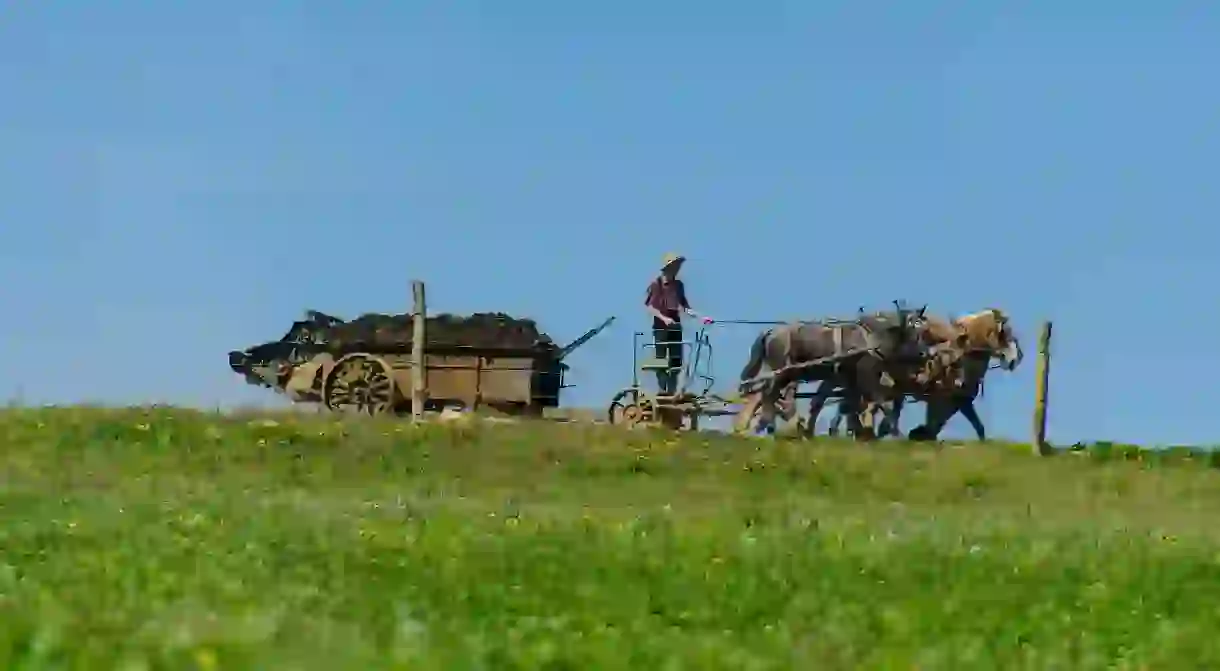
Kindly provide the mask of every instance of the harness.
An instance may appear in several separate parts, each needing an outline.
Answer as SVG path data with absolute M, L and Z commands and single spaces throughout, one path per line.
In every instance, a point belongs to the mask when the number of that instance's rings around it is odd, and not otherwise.
M 845 360 L 859 356 L 871 356 L 877 359 L 885 360 L 881 351 L 884 344 L 880 332 L 888 328 L 901 328 L 902 315 L 898 314 L 899 325 L 889 323 L 888 317 L 865 316 L 852 320 L 830 319 L 818 322 L 795 322 L 788 324 L 782 336 L 785 347 L 785 356 L 783 365 L 771 371 L 740 382 L 740 388 L 743 393 L 759 384 L 766 384 L 778 377 L 795 370 L 800 371 L 823 367 L 831 367 L 837 372 L 839 367 Z M 807 324 L 830 329 L 833 343 L 833 354 L 809 361 L 794 362 L 793 340 L 797 327 Z M 850 349 L 845 342 L 847 329 L 859 329 L 863 337 L 863 346 Z M 894 386 L 895 380 L 886 372 L 883 377 L 885 386 Z M 776 328 L 771 328 L 763 335 L 768 339 L 776 337 Z

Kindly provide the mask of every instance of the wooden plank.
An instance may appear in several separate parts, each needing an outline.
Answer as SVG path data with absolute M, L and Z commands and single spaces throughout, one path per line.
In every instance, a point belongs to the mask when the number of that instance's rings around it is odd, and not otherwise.
M 481 357 L 480 378 L 481 395 L 485 400 L 503 403 L 510 402 L 529 404 L 533 399 L 532 383 L 536 364 L 533 359 L 518 357 Z
M 449 355 L 437 355 L 428 350 L 424 356 L 427 375 L 427 387 L 426 391 L 428 399 L 444 403 L 459 402 L 472 409 L 478 405 L 480 356 L 472 355 L 467 356 Z

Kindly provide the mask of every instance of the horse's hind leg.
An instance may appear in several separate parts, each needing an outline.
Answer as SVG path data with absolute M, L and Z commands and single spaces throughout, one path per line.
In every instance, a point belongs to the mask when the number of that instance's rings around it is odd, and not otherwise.
M 839 434 L 841 425 L 844 418 L 844 414 L 841 409 L 837 409 L 835 414 L 832 418 L 828 430 L 828 435 L 833 436 L 838 436 Z
M 747 431 L 752 420 L 755 414 L 759 409 L 762 401 L 762 392 L 755 392 L 746 395 L 734 422 L 734 433 L 741 433 Z
M 892 413 L 892 422 L 886 434 L 900 439 L 903 435 L 900 428 L 900 421 L 905 402 L 905 394 L 900 393 L 893 402 Z
M 779 397 L 782 390 L 782 386 L 779 381 L 773 379 L 765 384 L 759 393 L 758 410 L 758 422 L 755 433 L 762 432 L 771 435 L 775 430 L 775 419 Z
M 882 435 L 898 438 L 903 437 L 900 427 L 900 421 L 906 398 L 905 394 L 899 389 L 893 399 L 886 403 L 878 404 L 885 416 L 882 421 Z
M 877 438 L 877 433 L 874 426 L 875 422 L 875 407 L 873 403 L 869 402 L 860 404 L 856 410 L 851 416 L 857 418 L 854 434 L 856 439 L 862 442 L 871 442 Z
M 822 381 L 819 385 L 814 395 L 811 399 L 808 417 L 803 433 L 804 437 L 811 437 L 815 435 L 816 421 L 835 387 L 834 379 L 828 379 Z
M 780 416 L 786 424 L 792 422 L 798 412 L 796 394 L 800 385 L 797 380 L 785 385 L 778 403 Z
M 829 428 L 829 435 L 837 437 L 840 433 L 840 429 L 845 419 L 847 422 L 847 434 L 853 436 L 857 435 L 861 428 L 859 417 L 859 399 L 846 395 L 850 392 L 844 390 L 844 395 L 836 405 L 836 411 Z
M 877 434 L 874 428 L 874 414 L 879 405 L 887 419 L 890 411 L 884 405 L 890 394 L 889 388 L 884 385 L 881 378 L 882 364 L 878 359 L 866 356 L 856 362 L 855 371 L 855 397 L 856 405 L 853 415 L 861 420 L 856 436 L 858 440 L 868 441 L 876 438 Z

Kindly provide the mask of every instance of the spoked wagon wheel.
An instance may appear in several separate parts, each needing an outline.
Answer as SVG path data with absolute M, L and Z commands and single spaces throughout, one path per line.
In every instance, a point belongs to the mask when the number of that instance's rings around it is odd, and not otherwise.
M 323 386 L 323 397 L 326 407 L 332 411 L 353 412 L 371 415 L 389 413 L 394 409 L 396 392 L 390 367 L 381 359 L 371 355 L 358 353 L 348 355 L 337 361 L 327 376 Z
M 635 388 L 629 388 L 621 391 L 612 399 L 608 412 L 608 419 L 611 425 L 620 425 L 631 428 L 653 425 L 657 420 L 656 402 L 647 393 Z

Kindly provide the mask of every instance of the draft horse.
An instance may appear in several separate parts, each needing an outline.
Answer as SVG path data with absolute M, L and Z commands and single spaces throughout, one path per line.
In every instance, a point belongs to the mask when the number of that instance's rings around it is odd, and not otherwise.
M 745 431 L 757 411 L 760 430 L 773 433 L 777 405 L 783 395 L 793 402 L 796 385 L 807 381 L 847 380 L 859 395 L 880 407 L 889 422 L 893 423 L 891 396 L 886 387 L 889 363 L 909 355 L 912 347 L 918 346 L 918 334 L 923 322 L 926 306 L 917 311 L 907 310 L 899 306 L 897 311 L 860 316 L 856 321 L 840 323 L 813 322 L 783 325 L 765 331 L 758 336 L 752 346 L 749 359 L 740 375 L 745 400 L 735 422 L 735 431 Z M 768 377 L 758 380 L 764 365 L 773 373 Z M 826 358 L 826 363 L 813 363 Z
M 949 321 L 934 317 L 927 319 L 923 333 L 933 352 L 915 384 L 918 395 L 926 404 L 925 423 L 912 429 L 908 436 L 911 440 L 934 440 L 950 419 L 959 412 L 970 422 L 980 441 L 986 440 L 985 428 L 974 406 L 974 400 L 980 395 L 984 380 L 993 359 L 998 360 L 1000 369 L 1011 372 L 1019 366 L 1024 356 L 1019 340 L 1012 327 L 1009 317 L 1002 310 L 991 308 Z

